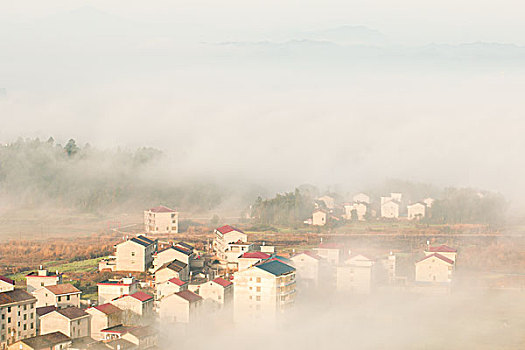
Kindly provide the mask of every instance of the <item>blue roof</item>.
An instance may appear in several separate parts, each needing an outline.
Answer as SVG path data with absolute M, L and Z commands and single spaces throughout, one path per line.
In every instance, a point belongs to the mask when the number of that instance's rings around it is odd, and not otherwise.
M 276 276 L 279 276 L 290 273 L 296 270 L 294 268 L 280 261 L 276 260 L 275 260 L 261 264 L 255 266 Z

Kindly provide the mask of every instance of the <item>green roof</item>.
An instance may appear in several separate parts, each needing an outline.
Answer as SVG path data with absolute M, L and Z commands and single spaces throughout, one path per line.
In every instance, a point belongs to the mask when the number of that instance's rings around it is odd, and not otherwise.
M 268 262 L 258 265 L 255 266 L 276 276 L 278 276 L 290 273 L 296 270 L 294 268 L 280 261 L 276 260 L 275 260 Z

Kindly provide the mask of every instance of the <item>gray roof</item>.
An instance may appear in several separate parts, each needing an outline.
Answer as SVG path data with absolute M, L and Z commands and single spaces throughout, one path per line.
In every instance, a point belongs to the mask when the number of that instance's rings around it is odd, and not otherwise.
M 14 289 L 16 290 L 8 291 L 0 293 L 0 305 L 7 305 L 15 303 L 27 302 L 34 301 L 36 302 L 36 298 L 32 295 L 26 291 L 21 289 Z
M 184 269 L 187 265 L 187 264 L 178 260 L 173 260 L 172 262 L 168 262 L 161 266 L 162 267 L 158 269 L 160 270 L 166 268 L 168 268 L 174 271 L 179 272 Z
M 62 333 L 57 331 L 57 332 L 50 333 L 29 338 L 25 339 L 21 341 L 30 347 L 36 350 L 49 349 L 54 346 L 63 343 L 70 342 L 71 340 L 70 338 Z
M 136 243 L 137 243 L 145 247 L 147 247 L 153 244 L 155 242 L 143 236 L 137 236 L 139 237 L 134 237 L 129 240 L 133 242 Z
M 279 276 L 287 274 L 295 271 L 295 268 L 279 261 L 275 260 L 254 266 L 268 272 L 276 276 Z

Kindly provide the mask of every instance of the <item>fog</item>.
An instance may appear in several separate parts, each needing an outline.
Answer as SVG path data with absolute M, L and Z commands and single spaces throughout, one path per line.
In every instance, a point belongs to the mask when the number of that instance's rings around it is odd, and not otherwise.
M 0 41 L 0 89 L 0 142 L 9 143 L 20 137 L 52 137 L 64 144 L 70 138 L 102 148 L 134 149 L 145 145 L 161 149 L 168 157 L 162 167 L 167 179 L 189 179 L 202 178 L 225 183 L 242 182 L 270 186 L 277 191 L 289 190 L 302 183 L 312 183 L 323 187 L 340 186 L 356 191 L 389 178 L 427 182 L 442 186 L 472 186 L 501 192 L 517 206 L 521 206 L 525 187 L 518 179 L 524 175 L 525 165 L 520 154 L 525 142 L 519 133 L 524 126 L 521 93 L 524 87 L 525 49 L 516 33 L 524 31 L 517 12 L 502 4 L 484 4 L 474 16 L 467 5 L 445 2 L 435 8 L 405 0 L 411 10 L 403 11 L 383 1 L 372 4 L 332 2 L 333 8 L 311 0 L 308 4 L 241 3 L 232 0 L 220 6 L 209 2 L 162 2 L 156 7 L 101 2 L 53 1 L 43 7 L 41 3 L 1 4 Z

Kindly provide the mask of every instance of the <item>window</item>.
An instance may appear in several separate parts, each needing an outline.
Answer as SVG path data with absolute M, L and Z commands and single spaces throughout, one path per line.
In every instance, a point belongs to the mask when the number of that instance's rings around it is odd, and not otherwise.
M 31 320 L 32 319 L 34 318 L 34 314 L 32 312 L 30 315 Z
M 24 331 L 27 330 L 27 326 L 25 323 L 23 326 Z
M 8 323 L 11 323 L 11 317 L 8 317 Z
M 23 317 L 24 320 L 27 320 L 27 314 L 24 314 Z
M 70 296 L 69 294 L 66 298 L 67 302 L 68 301 L 70 300 Z
M 28 310 L 27 309 L 27 305 L 24 305 L 24 311 Z
M 261 292 L 261 287 L 259 286 L 257 286 L 256 289 L 257 292 Z
M 11 307 L 8 307 L 7 312 L 11 312 Z
M 256 301 L 261 301 L 261 296 L 256 296 Z
M 135 256 L 135 252 L 131 252 L 131 256 Z
M 61 296 L 58 296 L 58 302 L 61 302 Z
M 32 321 L 30 324 L 30 328 L 33 329 L 34 327 L 34 325 Z
M 1 317 L 3 321 L 5 318 L 5 314 L 2 314 L 2 317 Z
M 44 286 L 44 282 L 42 282 L 40 284 L 42 288 Z

